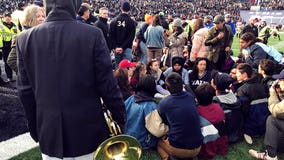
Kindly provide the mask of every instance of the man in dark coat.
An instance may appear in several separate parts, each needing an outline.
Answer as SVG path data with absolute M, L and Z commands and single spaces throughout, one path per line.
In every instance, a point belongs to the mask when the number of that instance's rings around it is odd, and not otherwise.
M 126 59 L 130 61 L 132 60 L 132 46 L 135 35 L 136 26 L 135 22 L 131 19 L 130 15 L 131 7 L 129 3 L 130 2 L 124 1 L 121 5 L 121 9 L 122 13 L 120 14 L 111 21 L 110 26 L 110 35 L 111 49 L 114 50 L 115 54 L 116 68 L 120 62 L 124 59 Z
M 45 0 L 45 7 L 47 15 L 46 22 L 23 33 L 17 38 L 18 68 L 18 90 L 20 98 L 24 106 L 29 125 L 30 134 L 34 140 L 39 142 L 40 149 L 43 154 L 43 158 L 55 157 L 59 158 L 70 157 L 88 157 L 85 159 L 93 159 L 92 153 L 95 151 L 99 144 L 109 137 L 109 131 L 102 112 L 100 97 L 112 113 L 113 118 L 117 123 L 123 127 L 125 120 L 125 106 L 113 75 L 109 52 L 102 33 L 98 28 L 80 23 L 75 20 L 76 12 L 81 4 L 81 0 L 72 0 L 68 1 L 56 0 Z
M 99 9 L 99 16 L 98 20 L 94 23 L 94 27 L 95 26 L 101 29 L 105 38 L 106 41 L 109 48 L 110 50 L 109 37 L 109 26 L 107 22 L 108 20 L 108 9 L 105 7 L 103 7 Z

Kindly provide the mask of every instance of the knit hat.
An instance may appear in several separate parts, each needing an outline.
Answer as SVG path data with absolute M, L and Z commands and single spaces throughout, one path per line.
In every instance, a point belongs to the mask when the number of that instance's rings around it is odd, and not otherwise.
M 135 67 L 136 65 L 136 63 L 135 62 L 131 62 L 128 60 L 125 59 L 123 60 L 119 63 L 118 68 L 124 68 Z
M 146 13 L 144 17 L 145 22 L 147 22 L 152 16 L 150 14 Z
M 174 56 L 172 59 L 172 66 L 176 65 L 174 64 L 180 64 L 178 65 L 184 66 L 185 60 L 183 57 L 178 56 Z
M 43 7 L 43 1 L 41 0 L 36 0 L 32 3 L 40 7 Z
M 178 19 L 174 19 L 173 24 L 172 26 L 181 27 L 182 27 L 182 24 L 181 19 L 177 18 Z
M 284 79 L 284 69 L 278 74 L 276 74 L 272 76 L 272 78 L 277 79 Z
M 218 24 L 225 21 L 224 16 L 220 15 L 216 15 L 214 18 L 213 23 Z
M 130 2 L 124 1 L 121 5 L 121 10 L 125 11 L 126 12 L 130 11 L 131 7 L 129 3 Z
M 220 73 L 220 72 L 216 74 L 214 78 L 214 82 L 216 86 L 217 89 L 221 91 L 225 91 L 230 85 L 233 81 L 232 77 L 229 74 L 225 73 Z

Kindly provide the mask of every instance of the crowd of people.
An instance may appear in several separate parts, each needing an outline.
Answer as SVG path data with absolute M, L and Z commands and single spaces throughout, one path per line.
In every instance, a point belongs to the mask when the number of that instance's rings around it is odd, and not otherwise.
M 54 0 L 46 2 L 45 11 L 37 1 L 23 9 L 23 19 L 16 24 L 12 22 L 12 14 L 4 13 L 1 26 L 2 50 L 4 58 L 6 75 L 9 80 L 13 69 L 17 74 L 17 85 L 20 99 L 24 106 L 32 138 L 39 143 L 43 159 L 66 158 L 91 159 L 94 151 L 102 141 L 108 138 L 108 129 L 103 116 L 101 100 L 103 101 L 125 133 L 134 137 L 140 142 L 142 149 L 156 149 L 163 160 L 174 158 L 189 158 L 212 159 L 217 155 L 227 155 L 229 144 L 245 140 L 248 144 L 252 144 L 255 136 L 265 135 L 266 152 L 258 152 L 252 149 L 248 151 L 253 157 L 268 160 L 277 160 L 277 150 L 284 147 L 279 138 L 284 134 L 283 109 L 284 71 L 282 54 L 272 47 L 267 45 L 268 40 L 265 23 L 261 23 L 261 30 L 255 26 L 257 19 L 251 18 L 249 23 L 238 33 L 241 51 L 237 61 L 231 59 L 233 38 L 237 32 L 233 20 L 240 8 L 230 1 L 185 2 L 180 0 L 165 1 L 160 9 L 152 1 L 124 2 L 114 2 L 90 1 L 80 4 L 78 0 L 66 1 Z M 132 17 L 135 12 L 138 17 L 143 15 L 143 23 L 137 27 L 137 21 Z M 173 15 L 192 14 L 193 21 L 189 21 L 181 16 Z M 92 14 L 93 9 L 97 10 L 97 17 Z M 109 23 L 109 16 L 113 16 Z

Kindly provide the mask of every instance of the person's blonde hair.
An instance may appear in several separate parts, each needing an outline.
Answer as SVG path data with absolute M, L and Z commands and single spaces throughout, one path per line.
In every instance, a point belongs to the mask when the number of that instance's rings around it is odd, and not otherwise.
M 40 7 L 36 5 L 29 5 L 31 6 L 27 6 L 24 10 L 24 17 L 22 21 L 22 25 L 28 27 L 33 27 L 37 25 L 37 20 L 35 19 L 37 19 L 36 15 L 38 11 L 42 11 L 45 16 L 45 12 L 44 8 Z
M 99 9 L 99 13 L 100 15 L 102 11 L 107 10 L 108 12 L 108 8 L 104 7 L 103 7 Z

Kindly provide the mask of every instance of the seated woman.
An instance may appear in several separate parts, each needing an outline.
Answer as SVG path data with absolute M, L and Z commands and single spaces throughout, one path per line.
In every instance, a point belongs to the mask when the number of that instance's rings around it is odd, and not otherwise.
M 256 38 L 252 33 L 248 32 L 242 35 L 240 39 L 240 47 L 242 50 L 243 56 L 245 63 L 247 63 L 251 65 L 254 69 L 258 69 L 259 61 L 262 59 L 270 59 L 277 62 L 281 59 L 282 61 L 282 57 L 280 55 L 280 52 L 279 54 L 275 52 L 268 53 L 266 48 L 263 47 L 267 45 L 261 43 L 257 43 L 258 40 Z M 280 59 L 278 57 L 280 56 Z
M 175 72 L 179 74 L 182 78 L 184 84 L 187 85 L 188 85 L 188 74 L 187 70 L 183 68 L 185 61 L 184 57 L 176 56 L 172 58 L 172 67 L 168 68 L 164 73 L 163 71 L 163 76 L 161 82 L 160 80 L 159 84 L 162 85 L 165 83 L 164 80 L 170 73 Z
M 156 147 L 157 143 L 157 138 L 154 136 L 145 128 L 147 121 L 145 121 L 146 117 L 153 111 L 158 108 L 154 100 L 154 95 L 156 92 L 155 85 L 156 87 L 155 78 L 150 75 L 145 75 L 141 77 L 140 77 L 136 92 L 133 96 L 130 97 L 125 101 L 127 118 L 126 125 L 126 129 L 125 133 L 134 137 L 139 141 L 142 146 L 143 149 L 153 148 Z
M 266 120 L 269 115 L 267 99 L 264 86 L 260 83 L 259 75 L 258 74 L 253 72 L 253 69 L 248 63 L 238 64 L 236 74 L 238 81 L 242 81 L 243 84 L 238 88 L 237 92 L 237 96 L 240 101 L 242 106 L 242 110 L 244 118 L 244 137 L 247 143 L 252 144 L 253 142 L 251 136 L 264 134 L 265 132 L 266 127 L 265 126 Z
M 213 87 L 208 83 L 204 83 L 197 87 L 195 91 L 196 96 L 198 103 L 197 109 L 200 115 L 206 119 L 215 126 L 215 127 L 218 131 L 220 136 L 217 140 L 209 142 L 208 142 L 202 146 L 201 151 L 199 155 L 200 158 L 206 160 L 213 159 L 215 155 L 226 155 L 228 151 L 228 137 L 226 132 L 225 123 L 225 117 L 224 112 L 219 104 L 215 103 L 212 101 L 215 94 L 215 91 Z
M 190 73 L 189 71 L 189 84 L 193 92 L 199 85 L 206 82 L 210 83 L 211 81 L 211 71 L 209 66 L 209 62 L 207 58 L 204 58 L 200 57 L 198 58 L 197 58 L 193 67 L 193 69 Z
M 137 63 L 136 63 L 134 71 L 132 77 L 130 79 L 130 85 L 132 89 L 135 92 L 136 91 L 139 80 L 140 77 L 146 74 L 146 65 L 144 63 L 140 62 L 139 62 Z
M 122 94 L 123 98 L 124 101 L 129 98 L 132 94 L 131 87 L 128 80 L 128 70 L 124 68 L 118 68 L 118 69 L 114 71 L 114 76 L 116 79 L 118 83 L 119 88 Z

